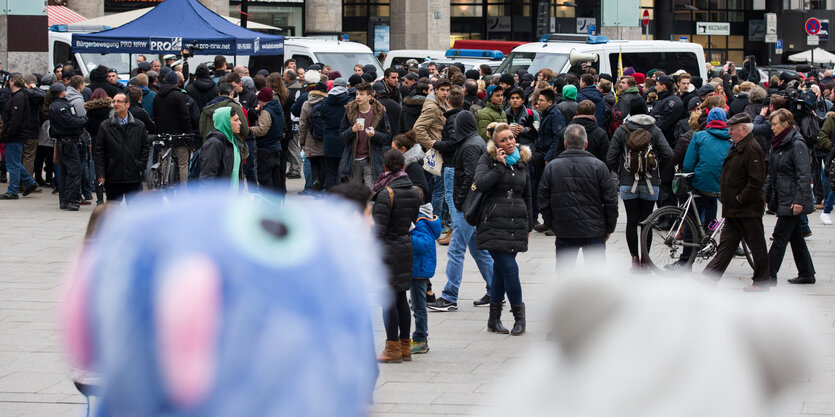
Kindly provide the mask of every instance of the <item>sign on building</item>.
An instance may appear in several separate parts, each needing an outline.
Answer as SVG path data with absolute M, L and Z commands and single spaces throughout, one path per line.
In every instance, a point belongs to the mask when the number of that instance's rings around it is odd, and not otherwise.
M 487 17 L 487 26 L 488 32 L 511 32 L 511 16 L 500 16 L 496 17 Z
M 576 33 L 583 34 L 587 34 L 590 27 L 596 25 L 596 19 L 592 17 L 591 18 L 587 17 L 580 17 L 576 19 Z
M 730 35 L 730 22 L 696 22 L 696 35 L 721 35 L 726 36 Z

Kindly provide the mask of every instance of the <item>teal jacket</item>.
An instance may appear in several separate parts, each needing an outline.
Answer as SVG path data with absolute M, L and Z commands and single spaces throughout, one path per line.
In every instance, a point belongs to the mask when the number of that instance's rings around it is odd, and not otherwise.
M 729 152 L 732 142 L 727 128 L 710 128 L 695 133 L 687 149 L 683 164 L 683 172 L 695 172 L 692 183 L 693 188 L 701 192 L 718 194 L 720 190 L 720 179 L 724 161 Z

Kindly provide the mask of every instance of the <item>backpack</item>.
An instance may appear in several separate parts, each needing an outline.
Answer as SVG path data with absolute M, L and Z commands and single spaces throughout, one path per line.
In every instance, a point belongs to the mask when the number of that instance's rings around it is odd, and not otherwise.
M 617 110 L 614 104 L 609 102 L 604 99 L 606 120 L 605 120 L 603 125 L 606 131 L 609 138 L 611 138 L 616 130 L 622 123 L 622 119 L 619 121 L 616 120 L 615 113 Z
M 323 141 L 324 137 L 323 130 L 323 125 L 324 123 L 321 114 L 321 110 L 323 102 L 324 101 L 320 101 L 312 107 L 310 117 L 308 121 L 309 130 L 314 140 L 319 141 Z
M 820 134 L 820 122 L 817 116 L 812 112 L 803 112 L 806 113 L 797 120 L 797 127 L 799 132 L 804 139 L 807 146 L 810 150 L 815 148 L 817 143 L 819 132 Z
M 630 130 L 625 124 L 621 126 L 627 133 L 624 150 L 625 157 L 624 162 L 624 166 L 627 171 L 634 176 L 635 180 L 630 192 L 634 193 L 642 177 L 645 179 L 651 196 L 654 192 L 651 182 L 651 172 L 657 168 L 657 162 L 654 150 L 652 146 L 652 135 L 648 130 L 642 129 Z
M 484 107 L 476 103 L 472 103 L 469 108 L 469 110 L 477 120 L 478 114 L 478 112 Z

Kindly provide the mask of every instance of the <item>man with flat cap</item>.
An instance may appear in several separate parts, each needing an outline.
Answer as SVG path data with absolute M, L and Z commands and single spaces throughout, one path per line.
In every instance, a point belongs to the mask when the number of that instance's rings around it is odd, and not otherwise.
M 733 144 L 724 162 L 720 180 L 720 195 L 722 203 L 722 214 L 725 219 L 718 248 L 717 253 L 704 270 L 706 274 L 722 275 L 737 251 L 740 241 L 744 240 L 751 252 L 754 262 L 753 284 L 745 288 L 746 291 L 767 291 L 770 286 L 776 284 L 776 278 L 770 278 L 768 256 L 762 219 L 765 205 L 764 184 L 766 173 L 764 152 L 753 136 L 753 121 L 747 113 L 739 113 L 727 121 Z

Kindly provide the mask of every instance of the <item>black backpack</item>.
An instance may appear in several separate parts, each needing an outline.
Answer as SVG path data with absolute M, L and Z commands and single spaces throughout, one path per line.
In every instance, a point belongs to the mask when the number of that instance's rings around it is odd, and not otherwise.
M 310 117 L 308 123 L 310 133 L 314 140 L 319 141 L 323 141 L 324 137 L 323 128 L 324 123 L 321 115 L 321 111 L 323 100 L 312 106 Z

